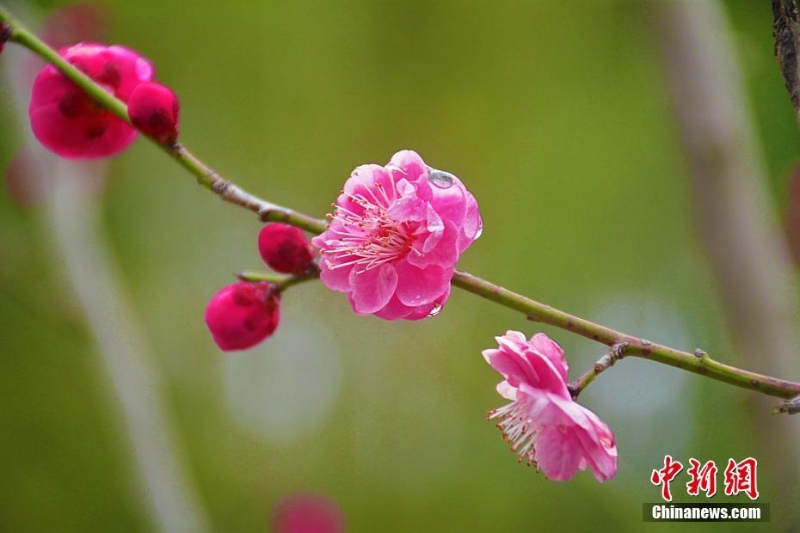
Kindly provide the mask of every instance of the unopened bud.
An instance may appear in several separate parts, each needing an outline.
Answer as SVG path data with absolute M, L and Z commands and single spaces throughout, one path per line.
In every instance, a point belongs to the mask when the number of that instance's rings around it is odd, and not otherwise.
M 269 283 L 238 282 L 222 288 L 210 301 L 205 312 L 205 321 L 217 345 L 224 351 L 246 350 L 258 344 L 274 333 L 279 323 L 279 294 L 273 291 Z
M 307 272 L 313 261 L 314 255 L 314 249 L 301 230 L 289 225 L 276 223 L 265 226 L 261 231 L 258 238 L 259 254 L 267 265 L 277 272 L 298 275 Z
M 157 83 L 144 83 L 137 86 L 132 92 L 128 101 L 128 113 L 132 123 L 139 131 L 163 144 L 172 144 L 177 140 L 178 134 L 179 113 L 180 103 L 173 91 L 167 87 Z

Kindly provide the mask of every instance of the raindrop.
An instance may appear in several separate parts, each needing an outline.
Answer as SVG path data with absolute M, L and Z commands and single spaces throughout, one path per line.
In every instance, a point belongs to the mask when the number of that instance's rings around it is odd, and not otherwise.
M 473 240 L 476 240 L 482 235 L 483 231 L 483 223 L 481 222 L 476 232 Z
M 428 316 L 429 317 L 433 317 L 438 315 L 441 311 L 443 306 L 437 302 L 436 302 L 433 307 Z
M 441 189 L 447 189 L 453 186 L 455 182 L 455 176 L 447 172 L 435 169 L 430 169 L 428 178 L 431 183 L 435 186 Z

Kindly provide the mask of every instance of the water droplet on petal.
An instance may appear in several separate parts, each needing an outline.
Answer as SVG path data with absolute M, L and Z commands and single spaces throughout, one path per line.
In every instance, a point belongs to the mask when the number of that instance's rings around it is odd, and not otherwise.
M 447 189 L 453 186 L 455 182 L 455 177 L 451 174 L 447 172 L 435 169 L 430 169 L 428 178 L 431 183 L 435 186 L 441 189 Z
M 476 240 L 482 235 L 483 231 L 483 223 L 481 222 L 476 232 L 473 240 Z
M 434 305 L 434 306 L 428 315 L 428 317 L 433 317 L 438 315 L 441 311 L 443 307 L 442 305 L 437 302 Z

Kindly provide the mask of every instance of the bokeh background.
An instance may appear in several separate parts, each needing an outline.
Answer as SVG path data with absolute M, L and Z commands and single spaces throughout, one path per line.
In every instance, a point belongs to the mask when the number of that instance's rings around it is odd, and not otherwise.
M 222 354 L 202 323 L 205 303 L 238 270 L 261 267 L 255 244 L 259 226 L 252 214 L 222 203 L 144 139 L 104 167 L 64 166 L 35 151 L 39 167 L 20 170 L 15 157 L 32 142 L 13 81 L 25 80 L 28 54 L 10 45 L 0 58 L 0 167 L 8 170 L 0 201 L 0 531 L 158 531 L 151 504 L 141 486 L 125 416 L 103 354 L 116 342 L 135 375 L 143 361 L 188 491 L 213 532 L 269 531 L 271 511 L 282 498 L 297 492 L 322 493 L 340 505 L 351 531 L 440 531 L 707 530 L 712 524 L 644 524 L 641 503 L 659 501 L 660 490 L 648 481 L 667 453 L 680 460 L 716 460 L 722 471 L 728 458 L 758 458 L 760 501 L 773 504 L 770 524 L 741 524 L 735 530 L 791 530 L 797 523 L 797 463 L 791 451 L 800 419 L 773 416 L 755 394 L 644 361 L 628 359 L 602 375 L 580 398 L 615 430 L 620 458 L 617 478 L 601 485 L 587 472 L 557 484 L 518 463 L 484 413 L 504 403 L 494 390 L 499 377 L 480 356 L 507 329 L 551 334 L 567 351 L 573 377 L 604 355 L 602 347 L 456 290 L 440 316 L 418 323 L 394 323 L 352 315 L 345 299 L 316 282 L 291 289 L 282 300 L 282 324 L 273 338 L 247 353 Z M 175 89 L 182 101 L 182 141 L 223 174 L 263 197 L 321 217 L 353 168 L 365 162 L 385 163 L 397 149 L 414 148 L 430 165 L 458 174 L 480 203 L 486 231 L 459 263 L 464 269 L 557 307 L 636 335 L 691 351 L 700 346 L 715 358 L 765 372 L 774 370 L 768 354 L 737 351 L 713 266 L 698 235 L 691 181 L 667 88 L 652 2 L 612 1 L 557 2 L 365 1 L 330 2 L 109 0 L 97 4 L 104 38 L 138 50 L 155 62 L 159 80 Z M 773 53 L 768 2 L 725 1 L 745 95 L 757 146 L 766 168 L 753 176 L 767 192 L 769 209 L 757 213 L 777 230 L 792 204 L 790 181 L 800 148 L 800 135 Z M 63 248 L 89 227 L 87 240 L 74 245 L 90 285 L 106 267 L 115 271 L 111 297 L 100 283 L 94 294 L 121 320 L 88 320 Z M 90 173 L 91 191 L 65 205 L 48 199 L 53 177 Z M 66 3 L 11 1 L 4 4 L 37 26 Z M 705 501 L 686 496 L 684 471 L 672 486 L 677 501 Z M 77 229 L 60 233 L 68 220 L 76 221 Z M 782 258 L 758 257 L 768 267 Z M 715 502 L 748 501 L 719 495 Z M 95 338 L 105 326 L 105 345 Z

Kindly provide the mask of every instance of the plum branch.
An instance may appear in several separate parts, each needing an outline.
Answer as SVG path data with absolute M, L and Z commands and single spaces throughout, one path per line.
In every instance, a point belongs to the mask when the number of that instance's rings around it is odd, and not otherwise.
M 551 307 L 460 270 L 455 271 L 451 285 L 523 314 L 530 320 L 547 324 L 603 344 L 610 348 L 609 353 L 571 385 L 570 390 L 574 398 L 603 371 L 622 358 L 632 356 L 654 361 L 739 387 L 786 400 L 776 408 L 776 412 L 795 413 L 800 411 L 800 383 L 785 380 L 748 371 L 713 360 L 702 350 L 689 353 L 617 331 Z M 215 171 L 180 142 L 162 143 L 151 139 L 154 143 L 193 175 L 199 183 L 225 201 L 256 213 L 262 222 L 282 222 L 319 235 L 327 228 L 327 222 L 263 199 L 241 188 Z M 20 45 L 35 53 L 54 66 L 101 105 L 123 120 L 130 124 L 126 104 L 111 94 L 66 60 L 0 7 L 0 22 L 6 29 L 9 41 Z M 280 278 L 284 288 L 317 277 L 311 275 L 301 278 Z M 251 280 L 266 279 L 262 273 L 240 273 L 240 278 Z

